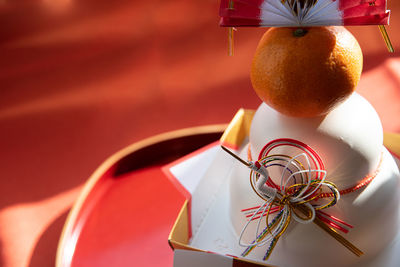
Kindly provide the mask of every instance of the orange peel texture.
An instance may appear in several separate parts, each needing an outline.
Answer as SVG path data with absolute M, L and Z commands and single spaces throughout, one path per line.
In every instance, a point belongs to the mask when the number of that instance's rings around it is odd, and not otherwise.
M 300 117 L 310 117 L 324 115 L 339 103 L 346 99 L 355 89 L 361 76 L 363 60 L 361 48 L 353 35 L 343 27 L 313 27 L 309 28 L 270 28 L 261 39 L 255 53 L 251 69 L 251 81 L 254 89 L 259 97 L 267 104 L 279 112 L 289 116 Z

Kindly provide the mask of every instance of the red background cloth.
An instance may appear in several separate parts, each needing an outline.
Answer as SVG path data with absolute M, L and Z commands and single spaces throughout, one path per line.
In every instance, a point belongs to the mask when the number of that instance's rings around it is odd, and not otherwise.
M 264 29 L 247 28 L 238 30 L 235 40 L 235 57 L 227 57 L 227 30 L 218 26 L 218 1 L 160 0 L 139 1 L 135 0 L 36 0 L 0 0 L 0 174 L 0 245 L 1 251 L 0 266 L 53 266 L 58 239 L 69 208 L 78 195 L 80 187 L 100 163 L 111 154 L 140 139 L 163 132 L 191 126 L 228 122 L 240 107 L 255 108 L 261 103 L 251 88 L 249 73 L 251 58 Z M 376 26 L 349 27 L 359 41 L 364 53 L 364 70 L 358 89 L 376 108 L 386 131 L 400 132 L 400 53 L 389 54 Z M 393 11 L 388 31 L 396 50 L 400 52 L 400 1 L 391 1 L 388 7 Z

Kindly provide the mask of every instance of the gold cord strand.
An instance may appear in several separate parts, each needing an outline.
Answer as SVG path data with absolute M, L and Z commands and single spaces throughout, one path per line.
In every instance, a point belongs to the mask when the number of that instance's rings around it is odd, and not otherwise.
M 228 32 L 228 54 L 229 56 L 233 56 L 234 50 L 234 29 L 233 27 L 229 27 Z
M 358 257 L 362 256 L 364 253 L 349 241 L 346 239 L 333 229 L 331 228 L 320 220 L 320 219 L 316 217 L 313 222 L 323 230 L 326 232 L 338 241 Z
M 229 56 L 233 56 L 234 52 L 234 29 L 233 27 L 229 27 L 228 30 L 228 54 Z M 230 10 L 234 10 L 234 4 L 233 0 L 230 0 L 229 3 L 228 9 Z
M 363 255 L 364 253 L 349 241 L 341 235 L 335 230 L 330 227 L 323 222 L 317 217 L 316 216 L 313 222 L 322 229 L 348 249 L 357 256 L 359 257 Z M 306 215 L 307 212 L 302 205 L 295 207 L 301 212 Z
M 394 49 L 392 45 L 391 41 L 384 25 L 378 25 L 379 29 L 384 40 L 389 52 L 392 53 L 394 52 Z

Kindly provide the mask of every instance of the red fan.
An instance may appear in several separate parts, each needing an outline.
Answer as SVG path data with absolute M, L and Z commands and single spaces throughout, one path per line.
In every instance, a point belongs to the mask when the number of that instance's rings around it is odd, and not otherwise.
M 394 50 L 387 33 L 383 25 L 387 25 L 389 21 L 390 12 L 387 8 L 387 0 L 221 0 L 220 11 L 221 20 L 219 25 L 229 27 L 240 27 L 246 26 L 251 27 L 265 27 L 274 26 L 279 27 L 318 26 L 341 25 L 378 25 L 389 51 L 394 53 Z M 233 30 L 230 28 L 229 35 L 229 54 L 232 54 L 233 40 Z
M 316 26 L 339 25 L 388 25 L 390 12 L 387 8 L 386 0 L 222 0 L 220 10 L 221 22 L 221 26 L 237 27 L 240 26 L 254 26 L 258 27 L 269 26 Z

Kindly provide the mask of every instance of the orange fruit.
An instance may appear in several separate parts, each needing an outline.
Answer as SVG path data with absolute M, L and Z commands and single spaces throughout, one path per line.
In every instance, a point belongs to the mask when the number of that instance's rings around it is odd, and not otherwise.
M 254 90 L 264 102 L 283 114 L 298 117 L 308 117 L 324 115 L 339 103 L 347 98 L 355 89 L 359 81 L 362 70 L 363 59 L 359 44 L 352 34 L 343 27 L 313 27 L 309 28 L 270 28 L 261 39 L 256 50 L 252 64 L 251 73 L 251 79 Z

